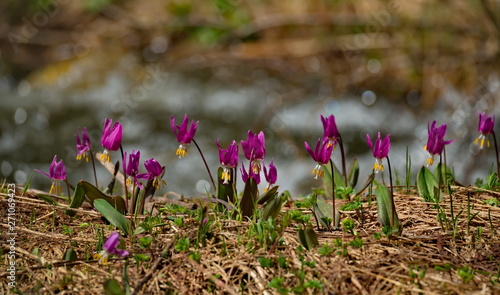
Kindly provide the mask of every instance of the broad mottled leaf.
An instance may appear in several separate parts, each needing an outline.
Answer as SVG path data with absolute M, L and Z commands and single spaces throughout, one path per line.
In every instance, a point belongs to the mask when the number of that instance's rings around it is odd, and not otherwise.
M 275 219 L 281 211 L 282 206 L 286 203 L 287 197 L 284 193 L 279 198 L 277 193 L 274 193 L 266 203 L 264 206 L 263 210 L 263 214 L 262 216 L 263 220 L 267 220 L 270 216 L 271 218 Z
M 121 213 L 124 214 L 126 213 L 126 207 L 124 199 L 120 196 L 118 196 L 110 197 L 106 195 L 93 185 L 90 183 L 82 180 L 79 183 L 82 187 L 90 201 L 93 206 L 95 204 L 94 203 L 97 199 L 101 199 L 105 200 L 117 210 Z
M 218 200 L 221 200 L 226 202 L 231 201 L 229 202 L 234 203 L 235 199 L 235 190 L 234 186 L 233 179 L 229 180 L 227 184 L 224 184 L 222 178 L 223 168 L 219 166 L 217 173 L 217 181 L 218 179 L 217 190 L 216 194 Z M 224 209 L 220 206 L 217 207 L 221 207 L 218 209 Z M 234 177 L 234 174 L 230 176 Z
M 323 186 L 325 190 L 325 196 L 327 197 L 331 197 L 332 195 L 332 178 L 331 165 L 323 165 L 322 168 L 324 172 L 324 177 L 322 178 L 323 182 Z M 334 175 L 333 173 L 334 178 L 333 179 L 335 183 L 335 188 L 342 187 L 346 187 L 346 186 L 344 178 L 341 173 L 333 163 Z M 338 198 L 338 192 L 336 191 L 335 197 Z
M 53 199 L 48 195 L 42 194 L 37 194 L 37 197 L 50 204 L 55 206 L 59 206 L 59 204 Z
M 94 199 L 94 205 L 95 209 L 101 213 L 110 223 L 114 225 L 124 233 L 128 235 L 131 234 L 130 229 L 130 223 L 128 219 L 124 215 L 119 212 L 111 205 L 104 199 Z
M 81 184 L 82 181 L 81 181 L 77 183 L 73 196 L 69 205 L 69 208 L 79 208 L 82 204 L 85 198 L 85 192 Z M 68 209 L 69 210 L 65 210 L 65 214 L 69 215 L 70 216 L 74 216 L 76 215 L 76 211 Z
M 359 176 L 359 163 L 356 157 L 352 162 L 349 168 L 348 173 L 348 180 L 350 187 L 354 188 L 356 186 Z
M 258 195 L 258 189 L 257 185 L 255 181 L 252 177 L 250 177 L 245 184 L 244 190 L 240 201 L 242 216 L 245 217 L 249 217 L 253 216 L 255 209 L 257 199 Z
M 302 246 L 308 250 L 312 250 L 315 246 L 319 245 L 317 234 L 311 226 L 307 226 L 307 227 L 298 230 L 298 239 Z
M 125 293 L 123 289 L 121 287 L 119 283 L 116 279 L 107 279 L 104 283 L 104 289 L 105 295 L 125 295 Z
M 277 191 L 279 187 L 280 186 L 274 186 L 259 197 L 257 202 L 260 206 L 261 205 L 265 203 L 270 199 L 276 196 L 277 195 Z
M 438 181 L 436 178 L 426 167 L 422 166 L 417 175 L 417 187 L 419 195 L 427 202 L 436 202 L 436 188 L 438 188 Z
M 455 178 L 453 173 L 451 169 L 443 163 L 439 163 L 436 168 L 434 174 L 438 180 L 439 182 L 439 175 L 441 172 L 441 181 L 443 185 L 450 184 L 450 185 L 454 183 Z
M 73 261 L 78 259 L 76 258 L 78 258 L 76 253 L 72 248 L 68 248 L 65 252 L 62 259 L 64 261 Z
M 374 181 L 374 183 L 376 186 L 376 197 L 378 209 L 378 219 L 383 227 L 388 226 L 393 228 L 393 233 L 400 233 L 401 225 L 398 217 L 397 212 L 393 212 L 391 197 L 391 192 L 386 186 Z M 393 216 L 394 218 L 394 224 L 393 221 Z

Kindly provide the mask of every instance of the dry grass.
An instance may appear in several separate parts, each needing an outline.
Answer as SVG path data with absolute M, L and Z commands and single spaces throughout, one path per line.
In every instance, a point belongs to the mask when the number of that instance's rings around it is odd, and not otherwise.
M 268 285 L 273 278 L 283 278 L 283 287 L 292 288 L 300 285 L 299 272 L 303 269 L 305 281 L 320 281 L 323 289 L 305 288 L 305 294 L 500 294 L 500 208 L 485 204 L 483 200 L 500 197 L 497 192 L 479 192 L 474 188 L 456 188 L 453 197 L 454 215 L 463 210 L 458 222 L 458 231 L 455 238 L 450 230 L 443 231 L 436 217 L 437 210 L 414 194 L 396 194 L 398 212 L 405 229 L 400 237 L 375 239 L 374 233 L 381 232 L 376 216 L 376 204 L 364 203 L 362 213 L 343 212 L 356 221 L 356 230 L 363 243 L 361 248 L 347 246 L 345 255 L 336 252 L 342 249 L 333 245 L 335 238 L 347 245 L 356 236 L 338 231 L 318 233 L 320 246 L 327 242 L 335 251 L 329 256 L 320 255 L 317 247 L 310 251 L 298 252 L 297 228 L 293 225 L 287 227 L 282 236 L 283 244 L 276 247 L 261 248 L 248 234 L 250 223 L 216 218 L 211 228 L 212 234 L 206 246 L 197 248 L 201 255 L 199 262 L 189 258 L 188 253 L 175 251 L 174 246 L 179 238 L 191 238 L 191 251 L 196 251 L 193 242 L 197 234 L 198 226 L 192 218 L 186 218 L 183 228 L 166 219 L 166 225 L 157 228 L 149 234 L 154 240 L 148 249 L 140 248 L 136 236 L 125 237 L 126 247 L 134 255 L 140 253 L 150 255 L 151 261 L 138 263 L 133 259 L 129 259 L 129 281 L 133 293 L 144 294 L 278 294 L 277 289 Z M 16 194 L 17 269 L 16 278 L 19 294 L 104 294 L 103 282 L 112 277 L 123 283 L 124 260 L 114 259 L 107 265 L 100 265 L 91 258 L 97 250 L 99 232 L 104 229 L 105 237 L 115 229 L 105 225 L 98 213 L 89 209 L 78 210 L 77 217 L 72 218 L 64 214 L 64 205 L 54 206 L 47 204 L 28 191 L 26 195 Z M 7 195 L 3 192 L 0 204 L 3 231 L 0 282 L 0 293 L 8 294 L 14 290 L 8 288 L 6 268 L 8 247 L 6 241 Z M 70 247 L 76 251 L 79 259 L 69 262 L 62 262 L 63 253 Z M 466 283 L 459 274 L 466 269 L 474 270 L 474 277 Z M 467 221 L 467 194 L 470 194 L 471 214 L 477 214 L 471 221 Z M 273 263 L 273 267 L 262 267 L 259 257 L 268 257 Z M 450 219 L 449 198 L 445 197 L 442 206 Z M 287 267 L 280 267 L 277 261 L 286 257 Z M 249 241 L 254 241 L 252 248 L 247 245 Z M 479 238 L 478 229 L 483 229 Z M 304 266 L 301 260 L 310 263 Z

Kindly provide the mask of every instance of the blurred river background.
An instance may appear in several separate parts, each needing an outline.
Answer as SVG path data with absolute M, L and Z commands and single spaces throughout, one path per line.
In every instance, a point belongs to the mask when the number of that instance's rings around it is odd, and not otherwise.
M 452 2 L 422 1 L 272 1 L 215 0 L 211 1 L 58 0 L 26 1 L 7 0 L 0 3 L 0 176 L 10 182 L 25 184 L 35 168 L 46 172 L 54 155 L 64 160 L 70 184 L 82 179 L 93 181 L 91 164 L 76 160 L 76 131 L 87 126 L 94 151 L 101 152 L 100 139 L 104 118 L 110 118 L 123 124 L 124 151 L 141 150 L 141 162 L 154 156 L 165 167 L 167 186 L 158 193 L 171 191 L 188 196 L 204 192 L 209 186 L 209 178 L 195 146 L 191 144 L 187 158 L 179 159 L 174 155 L 178 144 L 170 127 L 170 116 L 175 115 L 178 125 L 184 114 L 200 122 L 195 138 L 203 151 L 214 175 L 219 165 L 216 138 L 224 148 L 233 140 L 244 140 L 248 130 L 266 133 L 267 163 L 273 158 L 278 170 L 278 185 L 297 198 L 322 184 L 309 174 L 316 164 L 304 150 L 304 140 L 313 145 L 323 133 L 319 115 L 334 115 L 345 144 L 348 165 L 356 157 L 360 162 L 360 183 L 364 182 L 371 171 L 374 160 L 366 143 L 366 135 L 391 134 L 392 146 L 389 155 L 393 168 L 403 181 L 405 174 L 406 147 L 411 155 L 413 177 L 426 160 L 427 123 L 434 120 L 448 124 L 447 138 L 457 140 L 446 148 L 448 162 L 460 183 L 473 184 L 477 177 L 484 178 L 494 166 L 495 156 L 493 148 L 480 151 L 471 143 L 477 137 L 478 111 L 499 116 L 499 65 L 500 3 L 496 1 L 458 1 Z M 36 172 L 31 179 L 31 187 L 48 190 L 51 180 Z M 100 185 L 106 185 L 112 176 L 97 163 Z M 338 148 L 333 155 L 334 162 L 340 167 L 340 152 Z M 111 154 L 113 162 L 119 158 L 119 152 Z

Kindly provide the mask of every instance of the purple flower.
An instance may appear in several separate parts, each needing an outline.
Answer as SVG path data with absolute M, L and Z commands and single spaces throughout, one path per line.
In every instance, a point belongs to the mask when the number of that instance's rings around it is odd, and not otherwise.
M 434 156 L 439 155 L 443 152 L 445 145 L 452 143 L 455 140 L 445 141 L 444 139 L 446 132 L 447 127 L 446 123 L 436 128 L 436 121 L 433 121 L 432 125 L 428 125 L 428 138 L 427 145 L 423 148 L 428 151 L 429 155 L 428 159 L 426 160 L 427 166 L 431 166 L 434 162 Z
M 101 161 L 109 162 L 110 160 L 109 151 L 115 151 L 119 149 L 121 144 L 122 138 L 122 125 L 116 121 L 111 128 L 112 120 L 106 117 L 104 124 L 103 132 L 101 139 L 101 144 L 105 149 L 101 157 Z
M 328 163 L 330 159 L 334 147 L 329 141 L 328 138 L 318 139 L 314 152 L 310 147 L 307 142 L 304 142 L 306 150 L 317 163 L 316 167 L 312 170 L 312 174 L 315 175 L 314 179 L 317 179 L 324 176 L 324 171 L 322 170 L 322 166 Z
M 266 165 L 265 164 L 263 168 L 264 170 L 264 174 L 265 178 L 269 185 L 268 186 L 269 189 L 273 184 L 275 184 L 277 180 L 277 170 L 272 160 L 270 164 L 269 165 L 269 171 L 266 167 Z
M 88 155 L 90 151 L 91 145 L 89 136 L 88 136 L 86 127 L 84 127 L 83 130 L 82 134 L 82 138 L 80 140 L 80 135 L 78 130 L 76 137 L 77 145 L 77 154 L 76 159 L 79 160 L 83 158 L 85 158 L 86 162 L 88 162 Z
M 247 141 L 241 140 L 241 144 L 245 157 L 253 164 L 251 164 L 254 174 L 258 174 L 260 171 L 260 161 L 264 158 L 266 153 L 265 146 L 265 137 L 262 131 L 257 135 L 253 133 L 249 129 L 247 136 Z
M 478 130 L 481 134 L 479 136 L 474 142 L 474 144 L 478 144 L 481 150 L 484 146 L 486 141 L 486 145 L 489 149 L 490 145 L 490 141 L 486 139 L 486 135 L 494 133 L 493 132 L 493 130 L 495 122 L 495 117 L 493 116 L 488 116 L 483 112 L 479 114 L 479 119 Z
M 158 161 L 153 158 L 150 159 L 145 161 L 144 165 L 148 173 L 143 174 L 139 174 L 138 173 L 137 178 L 142 179 L 153 180 L 153 186 L 157 189 L 159 189 L 167 183 L 162 179 L 161 180 L 161 176 L 163 173 L 163 168 L 159 163 Z
M 108 237 L 103 246 L 103 250 L 99 253 L 94 255 L 94 259 L 98 259 L 99 264 L 107 264 L 108 262 L 108 256 L 111 255 L 117 255 L 123 257 L 128 256 L 129 252 L 125 250 L 119 249 L 117 247 L 119 243 L 120 236 L 119 233 L 115 232 Z
M 373 168 L 376 174 L 380 171 L 384 171 L 384 168 L 382 164 L 382 159 L 387 158 L 391 143 L 390 142 L 390 134 L 389 134 L 382 140 L 380 135 L 380 132 L 378 132 L 377 138 L 374 145 L 369 135 L 367 133 L 366 137 L 367 143 L 370 148 L 372 151 L 373 156 L 377 159 L 373 167 Z
M 179 147 L 176 151 L 176 155 L 177 155 L 181 158 L 188 155 L 187 147 L 192 141 L 197 129 L 199 121 L 195 122 L 192 119 L 190 128 L 188 130 L 188 117 L 185 113 L 183 121 L 180 126 L 175 124 L 175 117 L 171 115 L 171 127 L 173 131 L 176 136 L 177 141 L 180 143 Z
M 253 178 L 255 180 L 256 184 L 259 184 L 260 182 L 260 174 L 254 172 L 254 169 L 249 169 L 249 173 L 248 174 L 243 164 L 242 162 L 242 165 L 240 169 L 242 176 L 242 181 L 246 183 L 249 178 Z
M 66 178 L 66 170 L 62 159 L 58 163 L 57 160 L 57 155 L 55 155 L 50 165 L 49 169 L 49 173 L 46 173 L 37 169 L 34 170 L 38 172 L 39 172 L 51 178 L 52 180 L 52 184 L 49 193 L 52 194 L 60 195 L 62 193 L 62 189 L 60 183 L 61 180 L 65 180 Z
M 234 140 L 232 142 L 227 149 L 223 149 L 220 145 L 219 140 L 215 140 L 218 147 L 219 155 L 220 162 L 223 168 L 222 176 L 221 176 L 223 180 L 223 184 L 227 184 L 231 179 L 230 169 L 237 167 L 238 163 L 238 146 Z
M 321 115 L 321 120 L 323 125 L 324 131 L 323 137 L 329 139 L 329 144 L 334 145 L 339 137 L 340 137 L 335 121 L 335 117 L 332 115 L 326 118 L 325 117 Z
M 136 184 L 140 187 L 141 187 L 140 182 L 139 184 L 137 180 L 139 163 L 140 155 L 140 151 L 134 151 L 133 149 L 131 153 L 127 155 L 127 152 L 124 153 L 123 162 L 123 166 L 126 176 L 130 176 L 127 179 L 127 185 Z

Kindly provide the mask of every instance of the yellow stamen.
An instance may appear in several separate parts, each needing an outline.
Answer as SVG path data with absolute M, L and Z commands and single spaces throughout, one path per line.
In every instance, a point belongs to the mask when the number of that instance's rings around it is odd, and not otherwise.
M 86 163 L 87 162 L 89 161 L 87 152 L 82 153 L 84 154 L 80 154 L 76 156 L 77 161 L 78 160 L 82 160 L 80 159 L 85 158 Z
M 179 156 L 179 160 L 180 159 L 188 155 L 187 146 L 188 145 L 180 144 L 177 150 L 176 151 L 176 155 Z
M 153 181 L 153 186 L 158 190 L 162 187 L 166 185 L 166 182 L 163 180 L 159 178 L 155 178 Z
M 253 162 L 252 166 L 252 170 L 254 174 L 258 174 L 260 173 L 261 167 L 260 160 L 257 160 Z
M 103 153 L 101 155 L 100 159 L 101 161 L 106 163 L 110 162 L 110 157 L 109 153 L 107 149 L 105 149 Z
M 100 264 L 107 265 L 108 263 L 108 253 L 103 250 L 103 251 L 99 252 L 101 253 L 94 254 L 93 258 L 95 259 L 93 260 L 98 260 L 99 265 Z
M 375 164 L 374 162 L 373 169 L 376 172 L 374 173 L 378 173 L 380 171 L 384 171 L 384 168 L 382 164 L 377 162 Z
M 475 139 L 473 143 L 477 145 L 479 145 L 479 149 L 483 149 L 486 143 L 486 147 L 489 148 L 490 146 L 490 141 L 485 138 L 487 137 L 483 134 L 482 134 L 477 138 Z
M 311 174 L 316 176 L 314 178 L 314 179 L 318 179 L 318 177 L 324 177 L 324 172 L 321 167 L 322 166 L 318 164 L 312 171 Z
M 53 180 L 51 187 L 49 191 L 49 194 L 61 195 L 62 193 L 62 188 L 59 180 Z
M 427 167 L 432 166 L 434 162 L 434 158 L 433 156 L 429 156 L 426 160 L 426 165 Z
M 128 177 L 126 181 L 126 184 L 127 186 L 131 186 L 133 183 L 133 179 L 130 177 Z
M 222 174 L 221 173 L 221 177 L 223 180 L 223 184 L 228 184 L 228 183 L 231 179 L 231 175 L 229 171 L 225 168 L 224 167 Z

